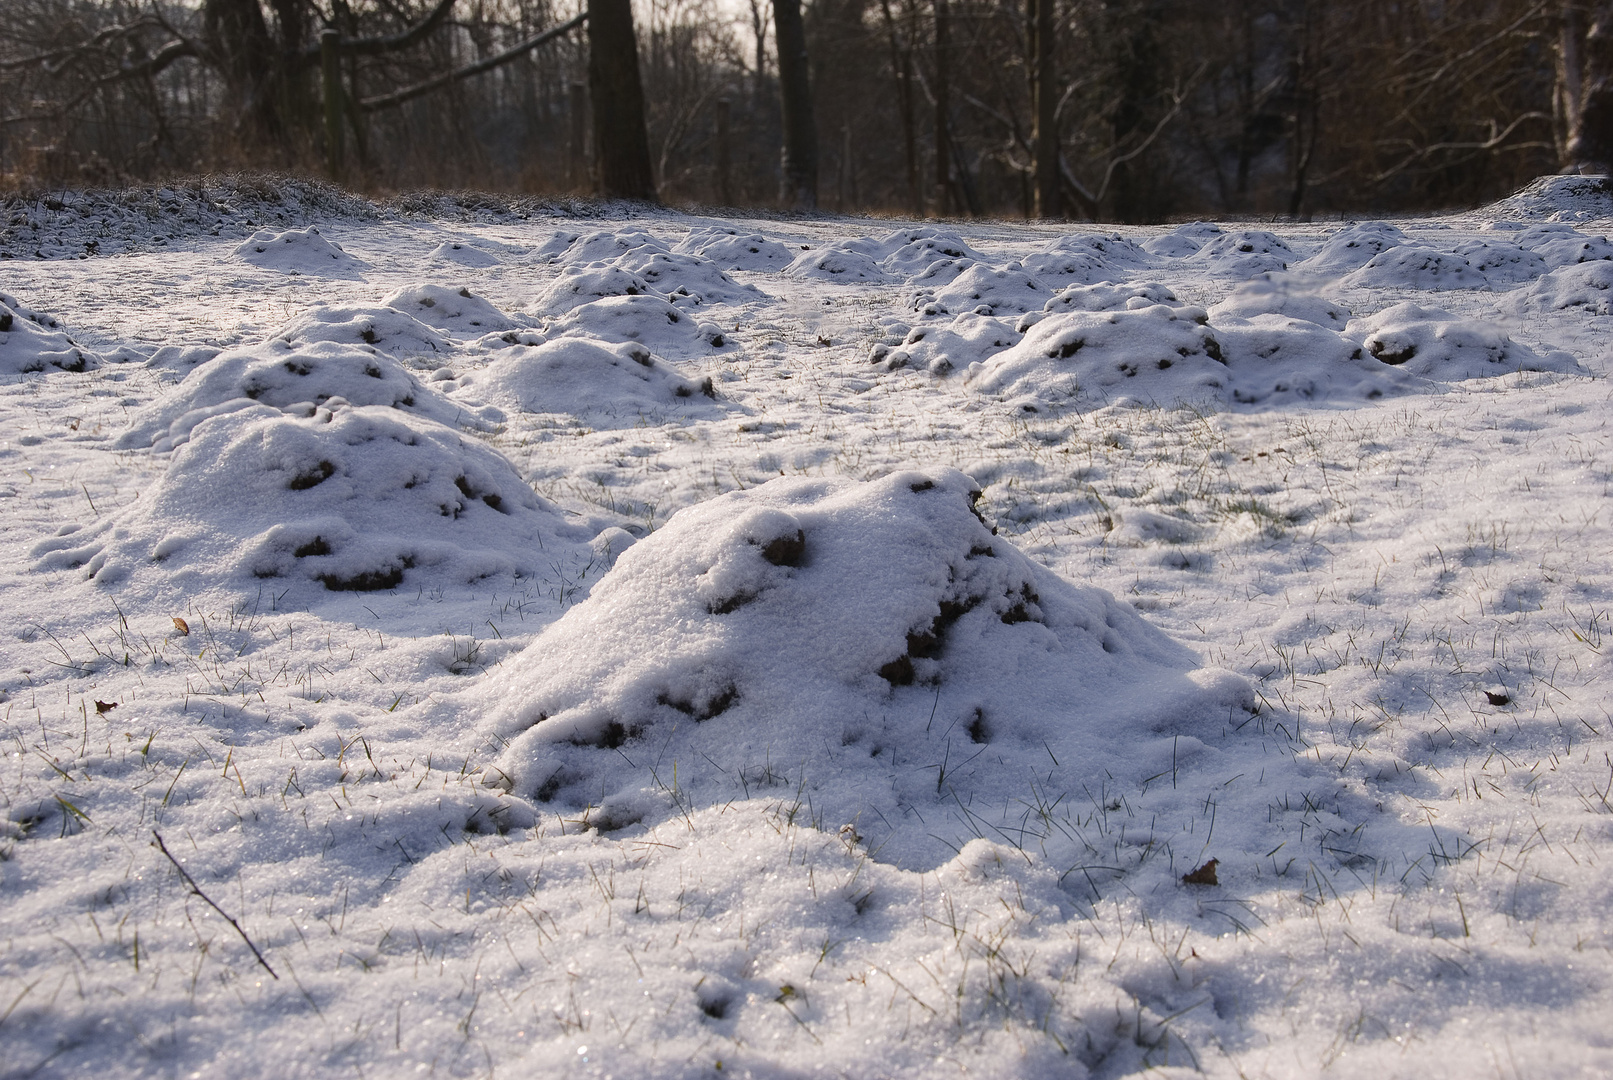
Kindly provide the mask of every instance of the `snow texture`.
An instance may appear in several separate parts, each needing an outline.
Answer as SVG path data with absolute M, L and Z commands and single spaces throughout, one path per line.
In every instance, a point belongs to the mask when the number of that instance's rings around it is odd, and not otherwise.
M 945 222 L 696 217 L 663 209 L 415 193 L 376 205 L 316 183 L 229 180 L 8 202 L 0 340 L 0 761 L 0 1073 L 15 1077 L 386 1076 L 979 1078 L 1593 1076 L 1613 1074 L 1608 715 L 1613 714 L 1609 203 L 1603 178 L 1554 177 L 1476 213 L 1335 227 L 1296 222 L 1068 231 L 1045 223 Z

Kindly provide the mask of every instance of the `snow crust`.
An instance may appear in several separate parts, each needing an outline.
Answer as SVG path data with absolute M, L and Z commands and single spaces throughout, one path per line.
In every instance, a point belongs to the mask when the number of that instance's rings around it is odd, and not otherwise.
M 0 461 L 0 726 L 0 1072 L 41 1076 L 493 1075 L 659 1077 L 1594 1076 L 1608 1073 L 1612 660 L 1607 200 L 1601 179 L 1568 176 L 1470 214 L 1394 222 L 1188 225 L 1167 229 L 707 218 L 613 206 L 541 207 L 423 195 L 381 207 L 306 185 L 68 194 L 21 208 L 0 241 Z

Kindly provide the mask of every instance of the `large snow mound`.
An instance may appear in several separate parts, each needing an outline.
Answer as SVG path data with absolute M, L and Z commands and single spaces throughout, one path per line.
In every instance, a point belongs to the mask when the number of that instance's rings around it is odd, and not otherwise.
M 286 346 L 302 346 L 323 343 L 357 346 L 394 357 L 435 356 L 446 354 L 452 350 L 452 344 L 429 326 L 406 312 L 390 306 L 320 304 L 310 308 L 295 317 L 277 331 L 272 339 Z
M 488 723 L 509 745 L 499 762 L 515 795 L 568 807 L 603 831 L 672 816 L 678 803 L 719 804 L 776 781 L 775 762 L 800 770 L 803 800 L 829 828 L 852 822 L 884 860 L 910 866 L 937 866 L 975 836 L 964 807 L 1010 802 L 1049 754 L 1093 771 L 1136 772 L 1179 738 L 1215 734 L 1249 702 L 1248 684 L 1226 672 L 1198 673 L 1196 658 L 1103 590 L 1063 582 L 993 533 L 975 513 L 976 485 L 957 470 L 903 471 L 873 482 L 784 477 L 680 511 L 659 531 L 625 551 L 591 594 L 503 667 L 480 698 L 496 702 Z M 959 808 L 910 813 L 913 802 L 937 803 L 936 792 L 950 793 Z M 675 761 L 678 794 L 668 794 Z
M 576 307 L 550 325 L 551 335 L 589 337 L 610 342 L 636 342 L 647 346 L 660 355 L 678 359 L 706 355 L 729 344 L 721 327 L 709 321 L 698 321 L 688 312 L 653 294 L 607 297 Z
M 1590 175 L 1554 175 L 1539 177 L 1514 194 L 1483 209 L 1485 213 L 1500 217 L 1514 217 L 1526 220 L 1583 221 L 1613 217 L 1613 185 L 1606 176 Z
M 275 270 L 289 274 L 304 274 L 343 279 L 358 279 L 369 264 L 348 254 L 338 245 L 326 239 L 315 226 L 277 232 L 270 230 L 260 231 L 231 251 L 233 257 L 257 267 Z
M 492 303 L 472 293 L 467 286 L 454 287 L 426 283 L 400 288 L 383 299 L 381 304 L 408 314 L 416 320 L 437 330 L 475 336 L 508 330 L 518 325 Z
M 1359 288 L 1439 290 L 1483 289 L 1489 287 L 1488 279 L 1460 255 L 1436 250 L 1430 247 L 1409 243 L 1387 248 L 1341 280 L 1344 286 Z
M 1022 313 L 1041 309 L 1050 297 L 1050 290 L 1028 272 L 1007 268 L 996 268 L 975 261 L 950 281 L 933 289 L 921 289 L 914 301 L 914 306 L 938 314 L 974 311 L 979 314 Z
M 797 254 L 779 242 L 758 234 L 743 232 L 733 227 L 711 226 L 694 228 L 672 248 L 674 252 L 702 256 L 725 270 L 777 272 L 788 266 Z
M 1506 306 L 1518 313 L 1582 308 L 1596 315 L 1613 314 L 1613 299 L 1608 295 L 1613 286 L 1613 261 L 1598 260 L 1565 266 L 1543 275 L 1524 289 L 1519 290 L 1505 298 Z
M 936 375 L 946 375 L 957 369 L 963 369 L 1017 343 L 1022 336 L 1008 320 L 966 311 L 945 325 L 918 326 L 912 329 L 897 347 L 879 342 L 870 351 L 869 360 L 890 370 L 909 367 L 924 370 Z
M 1164 405 L 1192 402 L 1218 402 L 1224 398 L 1228 377 L 1216 338 L 1204 324 L 1207 318 L 1203 308 L 1157 304 L 1133 309 L 1104 312 L 1071 311 L 1045 317 L 1028 330 L 1023 341 L 966 371 L 965 383 L 976 391 L 1019 401 L 1025 411 L 1038 411 L 1042 405 L 1098 406 L 1122 397 Z
M 449 425 L 476 423 L 467 411 L 425 387 L 397 361 L 368 349 L 325 342 L 296 347 L 277 337 L 261 345 L 230 350 L 196 366 L 172 392 L 135 413 L 130 427 L 116 442 L 120 448 L 152 447 L 166 452 L 189 438 L 193 428 L 210 416 L 259 404 L 281 409 L 304 405 L 309 409 L 337 398 L 351 406 L 380 406 L 428 417 Z
M 1492 376 L 1513 371 L 1546 371 L 1570 374 L 1585 374 L 1583 367 L 1567 352 L 1553 351 L 1542 355 L 1514 340 L 1497 325 L 1404 301 L 1369 317 L 1352 321 L 1347 332 L 1361 342 L 1364 349 L 1379 361 L 1428 379 L 1455 380 Z
M 1346 272 L 1358 269 L 1386 250 L 1409 243 L 1409 239 L 1400 228 L 1384 222 L 1369 221 L 1348 226 L 1330 235 L 1318 251 L 1297 265 L 1301 268 L 1326 272 Z
M 523 412 L 566 413 L 598 426 L 633 424 L 643 418 L 665 419 L 669 413 L 704 414 L 719 411 L 714 403 L 715 393 L 710 379 L 690 380 L 657 359 L 640 343 L 609 344 L 583 338 L 561 337 L 537 346 L 516 346 L 502 351 L 491 365 L 461 380 L 471 394 L 498 404 L 507 404 Z
M 100 366 L 101 358 L 96 354 L 79 346 L 66 332 L 61 323 L 52 316 L 35 311 L 8 293 L 0 292 L 0 373 L 12 375 L 53 370 L 81 372 Z
M 425 582 L 462 584 L 494 575 L 539 573 L 583 540 L 492 448 L 427 419 L 386 408 L 333 402 L 299 416 L 256 404 L 201 421 L 171 459 L 164 474 L 130 506 L 84 530 L 67 532 L 35 546 L 39 570 L 79 569 L 102 585 L 153 577 L 180 591 L 219 585 L 254 587 L 264 579 L 318 582 L 331 591 L 372 591 Z
M 1020 268 L 1038 278 L 1056 285 L 1071 281 L 1087 284 L 1113 280 L 1130 270 L 1150 265 L 1153 261 L 1149 254 L 1133 242 L 1117 234 L 1072 234 L 1049 241 L 1039 250 L 1020 261 Z

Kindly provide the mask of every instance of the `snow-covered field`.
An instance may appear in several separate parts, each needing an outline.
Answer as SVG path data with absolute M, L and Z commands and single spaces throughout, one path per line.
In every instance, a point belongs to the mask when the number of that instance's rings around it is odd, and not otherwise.
M 364 203 L 301 189 L 222 188 L 19 204 L 0 241 L 0 716 L 0 1076 L 1120 1077 L 1124 1075 L 1586 1077 L 1613 1073 L 1613 673 L 1612 200 L 1592 183 L 1560 177 L 1473 214 L 1410 221 L 1157 229 L 754 219 Z

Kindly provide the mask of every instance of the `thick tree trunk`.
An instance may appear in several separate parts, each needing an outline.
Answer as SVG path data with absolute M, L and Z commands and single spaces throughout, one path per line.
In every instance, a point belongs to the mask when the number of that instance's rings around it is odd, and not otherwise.
M 636 40 L 630 0 L 588 0 L 589 85 L 595 132 L 595 149 L 600 192 L 608 197 L 656 200 L 656 194 L 647 137 Z
M 809 77 L 809 62 L 799 0 L 774 0 L 773 5 L 784 137 L 783 202 L 794 210 L 812 210 L 817 208 L 818 169 L 817 134 Z
M 205 47 L 214 65 L 224 78 L 232 112 L 236 119 L 235 134 L 250 149 L 255 144 L 267 142 L 278 149 L 284 134 L 276 99 L 274 58 L 282 54 L 272 40 L 258 0 L 206 0 L 203 9 Z
M 1602 0 L 1563 0 L 1558 49 L 1558 91 L 1565 127 L 1562 165 L 1566 172 L 1607 173 L 1613 165 L 1613 4 Z
M 1058 163 L 1059 147 L 1056 118 L 1058 91 L 1054 70 L 1054 0 L 1027 0 L 1031 16 L 1029 20 L 1033 111 L 1033 132 L 1035 195 L 1035 216 L 1045 219 L 1061 216 Z

